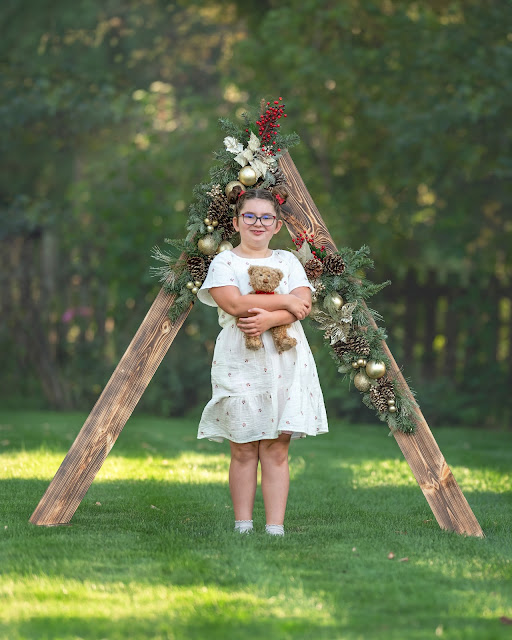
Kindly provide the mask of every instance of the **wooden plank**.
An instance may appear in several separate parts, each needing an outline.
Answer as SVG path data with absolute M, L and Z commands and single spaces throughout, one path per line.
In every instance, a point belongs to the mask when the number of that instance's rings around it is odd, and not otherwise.
M 441 528 L 472 536 L 485 537 L 482 530 L 443 456 L 419 408 L 415 413 L 415 421 L 416 430 L 414 435 L 408 435 L 395 431 L 394 436 L 406 459 Z M 317 244 L 322 244 L 334 251 L 336 247 L 308 191 L 289 154 L 285 154 L 280 161 L 280 165 L 287 178 L 290 195 L 284 208 L 284 221 L 293 238 L 302 232 L 313 233 Z M 412 394 L 386 343 L 383 341 L 383 348 L 391 363 L 391 373 L 403 387 L 405 393 Z M 369 314 L 369 323 L 376 326 Z
M 32 524 L 49 526 L 68 523 L 71 519 L 150 381 L 191 309 L 192 305 L 172 324 L 168 317 L 168 311 L 175 297 L 161 289 L 155 300 L 66 456 L 52 481 L 30 519 Z

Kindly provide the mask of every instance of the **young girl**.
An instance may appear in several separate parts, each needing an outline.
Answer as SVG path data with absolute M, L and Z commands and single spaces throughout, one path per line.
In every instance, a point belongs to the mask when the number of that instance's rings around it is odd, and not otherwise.
M 238 194 L 236 186 L 231 196 L 237 198 L 233 222 L 235 228 L 240 234 L 240 244 L 232 250 L 219 253 L 212 262 L 198 296 L 201 302 L 218 308 L 221 331 L 216 341 L 212 366 L 212 383 L 213 397 L 204 409 L 198 431 L 198 437 L 218 441 L 229 440 L 231 451 L 229 482 L 235 517 L 235 530 L 248 533 L 253 527 L 252 514 L 257 483 L 257 467 L 261 463 L 261 485 L 265 509 L 267 534 L 284 535 L 284 519 L 289 487 L 288 450 L 291 439 L 328 432 L 326 414 L 314 360 L 300 322 L 309 314 L 311 307 L 311 287 L 300 261 L 289 251 L 269 250 L 270 239 L 281 230 L 280 207 L 287 195 L 283 189 L 254 189 Z M 280 269 L 284 275 L 274 295 L 251 294 L 248 269 L 251 265 L 266 266 Z M 291 323 L 288 334 L 297 340 L 296 346 L 278 355 L 268 328 Z M 244 334 L 262 337 L 263 348 L 255 351 L 246 348 Z

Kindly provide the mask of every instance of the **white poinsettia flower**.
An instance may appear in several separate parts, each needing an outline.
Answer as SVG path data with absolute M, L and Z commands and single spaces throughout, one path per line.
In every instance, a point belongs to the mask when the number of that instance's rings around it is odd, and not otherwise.
M 248 144 L 248 149 L 249 149 L 254 152 L 258 150 L 260 147 L 260 141 L 258 137 L 253 133 L 255 132 L 251 132 L 250 138 Z
M 267 164 L 256 158 L 254 158 L 250 163 L 251 166 L 259 176 L 263 176 L 266 174 L 267 168 Z
M 228 151 L 234 154 L 239 154 L 243 149 L 243 145 L 235 138 L 231 136 L 224 137 L 224 145 Z
M 248 163 L 248 161 L 243 152 L 241 153 L 240 153 L 235 157 L 235 161 L 242 167 L 246 166 Z

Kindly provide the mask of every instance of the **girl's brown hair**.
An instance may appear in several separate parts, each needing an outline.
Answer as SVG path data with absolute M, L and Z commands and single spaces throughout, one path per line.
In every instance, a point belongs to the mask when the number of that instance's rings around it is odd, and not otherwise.
M 246 201 L 257 199 L 265 200 L 271 203 L 276 213 L 276 218 L 281 220 L 281 204 L 279 200 L 284 204 L 287 200 L 288 194 L 287 190 L 282 184 L 268 189 L 260 188 L 250 189 L 242 193 L 242 187 L 236 186 L 232 189 L 229 196 L 229 202 L 235 205 L 234 216 L 238 217 Z

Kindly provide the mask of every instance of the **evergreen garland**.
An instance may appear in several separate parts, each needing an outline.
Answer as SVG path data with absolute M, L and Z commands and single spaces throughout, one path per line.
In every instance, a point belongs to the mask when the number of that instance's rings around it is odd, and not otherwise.
M 388 285 L 389 281 L 378 284 L 370 282 L 364 273 L 373 266 L 368 246 L 355 250 L 345 247 L 334 253 L 314 245 L 314 238 L 303 234 L 294 241 L 302 264 L 312 260 L 306 271 L 310 274 L 321 274 L 310 279 L 316 290 L 310 319 L 321 329 L 331 345 L 331 354 L 340 372 L 350 379 L 361 391 L 363 404 L 376 411 L 379 420 L 386 421 L 391 430 L 412 433 L 415 427 L 412 415 L 417 405 L 397 379 L 391 379 L 387 373 L 379 378 L 364 378 L 368 363 L 380 363 L 389 373 L 391 363 L 381 347 L 387 336 L 384 328 L 374 328 L 369 322 L 370 317 L 377 323 L 383 320 L 376 311 L 361 304 Z M 223 148 L 214 152 L 215 163 L 210 170 L 210 181 L 195 186 L 186 227 L 188 233 L 185 239 L 164 239 L 169 248 L 166 252 L 155 246 L 151 257 L 163 264 L 150 270 L 161 281 L 165 291 L 176 296 L 168 314 L 173 322 L 194 303 L 202 281 L 193 277 L 202 271 L 196 267 L 203 262 L 206 271 L 215 254 L 232 247 L 231 241 L 236 243 L 237 235 L 228 220 L 229 215 L 210 220 L 208 216 L 212 203 L 231 183 L 239 180 L 239 174 L 244 162 L 255 170 L 258 176 L 255 188 L 270 188 L 286 179 L 278 164 L 279 157 L 300 141 L 296 134 L 282 135 L 277 120 L 286 117 L 281 99 L 263 103 L 257 120 L 248 113 L 243 115 L 243 128 L 224 118 L 218 122 L 226 135 Z

